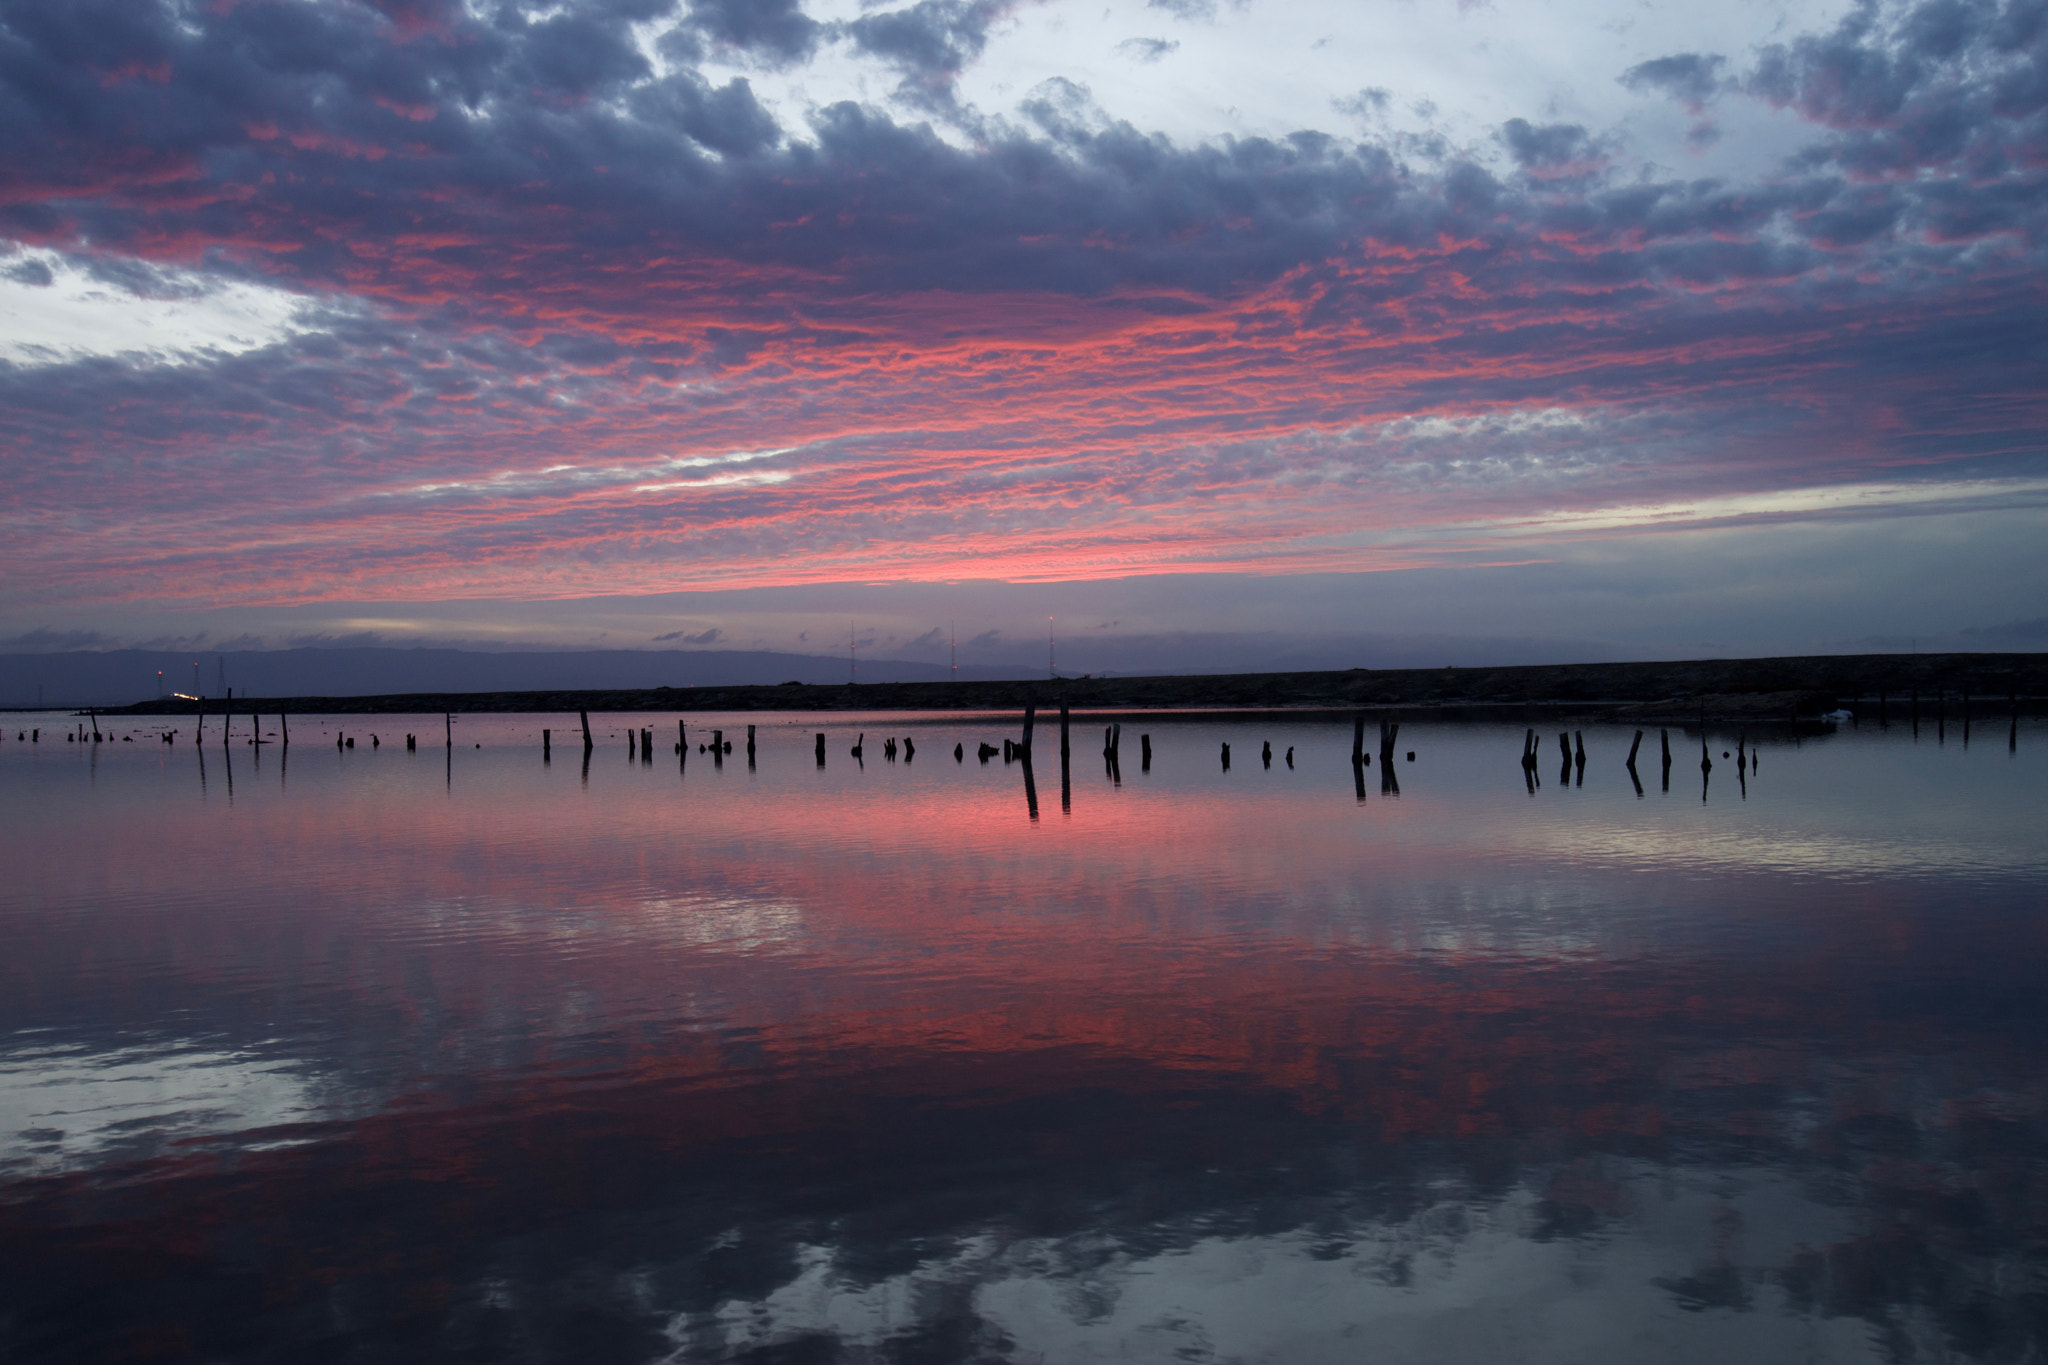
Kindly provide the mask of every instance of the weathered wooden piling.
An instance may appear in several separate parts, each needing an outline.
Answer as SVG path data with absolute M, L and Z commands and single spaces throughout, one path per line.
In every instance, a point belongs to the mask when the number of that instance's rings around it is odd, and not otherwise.
M 913 738 L 906 735 L 903 740 L 903 748 L 904 760 L 907 764 L 914 759 L 915 749 Z M 752 747 L 750 740 L 749 751 L 751 757 Z
M 1352 751 L 1352 759 L 1355 764 L 1362 763 L 1365 755 L 1364 744 L 1365 722 L 1365 714 L 1362 710 L 1356 714 L 1354 724 L 1354 739 Z
M 860 732 L 855 743 L 850 749 L 850 755 L 859 760 L 863 760 L 864 752 L 864 732 Z
M 1575 748 L 1574 761 L 1582 769 L 1587 761 L 1582 731 L 1574 731 Z
M 543 728 L 543 757 L 545 763 L 551 761 L 551 729 Z
M 583 745 L 586 755 L 593 747 L 593 740 L 587 710 L 579 711 L 583 740 Z
M 678 729 L 677 752 L 683 756 L 685 767 L 688 748 L 686 724 L 680 717 L 678 723 Z
M 724 750 L 723 731 L 715 729 L 712 733 L 711 745 L 715 766 L 722 766 L 722 759 Z M 861 749 L 857 748 L 853 751 L 856 757 L 860 756 Z
M 1069 706 L 1067 697 L 1063 692 L 1060 698 L 1060 751 L 1063 764 L 1067 761 L 1070 753 L 1069 732 Z
M 629 763 L 636 755 L 636 740 L 637 732 L 633 728 L 629 727 L 627 736 L 629 753 L 628 751 Z
M 1221 761 L 1222 769 L 1227 772 L 1230 767 L 1230 746 L 1228 742 L 1223 742 L 1221 746 Z
M 747 730 L 746 751 L 750 766 L 754 763 L 756 751 L 755 742 L 755 725 L 749 723 Z
M 979 742 L 977 752 L 978 760 L 984 765 L 1000 752 L 996 747 L 984 742 Z M 1005 745 L 1010 742 L 1006 738 Z
M 1632 772 L 1636 766 L 1638 752 L 1644 733 L 1641 729 L 1634 731 L 1634 736 L 1625 765 Z
M 1400 726 L 1398 722 L 1382 722 L 1380 754 L 1383 772 L 1393 763 L 1397 739 Z
M 1702 751 L 1701 768 L 1703 772 L 1710 772 L 1713 766 L 1711 760 L 1709 748 L 1706 738 L 1702 736 Z
M 452 752 L 452 713 L 444 713 L 444 729 L 447 748 Z
M 964 763 L 964 742 L 956 742 L 954 753 L 956 759 L 956 763 Z
M 1142 771 L 1149 772 L 1152 760 L 1152 751 L 1149 733 L 1145 733 L 1140 735 L 1141 747 L 1141 765 Z
M 1032 750 L 1035 724 L 1035 704 L 1027 704 L 1024 715 L 1020 748 L 1027 761 Z
M 1272 750 L 1270 741 L 1262 741 L 1262 767 L 1270 769 L 1272 758 Z
M 815 760 L 818 767 L 824 767 L 826 762 L 826 735 L 821 732 L 816 734 L 815 741 Z
M 652 760 L 652 727 L 643 727 L 640 732 L 641 740 L 641 759 L 644 764 L 650 764 Z

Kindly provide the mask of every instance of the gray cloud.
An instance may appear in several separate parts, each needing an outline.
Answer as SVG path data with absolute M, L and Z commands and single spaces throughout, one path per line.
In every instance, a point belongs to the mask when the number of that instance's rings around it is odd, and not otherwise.
M 1629 69 L 1621 78 L 1622 84 L 1632 90 L 1656 90 L 1681 101 L 1696 113 L 1723 88 L 1724 79 L 1721 73 L 1727 64 L 1725 57 L 1693 53 L 1682 53 L 1643 62 Z
M 1115 49 L 1118 54 L 1140 62 L 1150 63 L 1160 60 L 1178 49 L 1179 41 L 1145 37 L 1134 37 L 1120 42 Z

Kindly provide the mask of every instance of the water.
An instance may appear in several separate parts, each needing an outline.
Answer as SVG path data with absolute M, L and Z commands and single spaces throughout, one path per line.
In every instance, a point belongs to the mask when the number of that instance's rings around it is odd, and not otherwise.
M 0 1359 L 764 1361 L 2009 1361 L 2048 1350 L 2048 800 L 2048 727 L 1922 727 L 1763 737 L 1756 771 L 1737 781 L 1733 733 L 1714 732 L 1703 794 L 1697 730 L 1676 731 L 1668 794 L 1648 735 L 1639 798 L 1621 765 L 1629 730 L 1588 727 L 1585 780 L 1562 783 L 1553 724 L 1532 795 L 1517 765 L 1522 726 L 1403 724 L 1392 795 L 1376 761 L 1358 801 L 1347 724 L 1128 721 L 1119 786 L 1103 770 L 1099 721 L 1076 725 L 1071 791 L 1062 799 L 1056 729 L 1039 726 L 1032 815 L 1020 765 L 974 758 L 1013 718 L 768 716 L 747 764 L 744 717 L 690 717 L 686 767 L 669 716 L 602 717 L 587 773 L 574 717 L 458 717 L 448 751 L 441 717 L 295 717 L 290 748 L 157 742 L 147 721 L 102 744 L 66 744 L 67 717 L 12 718 L 0 750 Z M 655 729 L 653 761 L 628 761 L 625 728 Z M 736 747 L 720 766 L 696 749 L 717 726 Z M 911 763 L 882 758 L 884 734 L 916 737 Z

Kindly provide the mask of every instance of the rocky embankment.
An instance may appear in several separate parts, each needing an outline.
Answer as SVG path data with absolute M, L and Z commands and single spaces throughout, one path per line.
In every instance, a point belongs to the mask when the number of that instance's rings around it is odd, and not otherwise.
M 476 693 L 429 693 L 347 697 L 236 697 L 235 712 L 346 713 L 661 711 L 995 710 L 1056 707 L 1063 697 L 1077 709 L 1217 710 L 1255 708 L 1352 709 L 1362 707 L 1435 708 L 1561 707 L 1642 720 L 1736 719 L 1766 720 L 1816 716 L 1844 704 L 1872 704 L 1884 693 L 1893 705 L 1908 705 L 1915 689 L 1930 704 L 1938 693 L 1958 701 L 1965 692 L 1981 704 L 2001 703 L 2013 695 L 2031 703 L 2048 695 L 2048 654 L 1957 654 L 1862 655 L 1494 667 L 1059 679 L 1055 680 L 699 687 Z M 150 701 L 100 714 L 218 714 L 223 703 Z

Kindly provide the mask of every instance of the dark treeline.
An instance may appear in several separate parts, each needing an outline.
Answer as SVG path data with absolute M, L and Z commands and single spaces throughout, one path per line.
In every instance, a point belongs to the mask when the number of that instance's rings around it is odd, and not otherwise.
M 1967 694 L 1988 707 L 2013 696 L 2031 700 L 2048 694 L 2048 653 L 1958 653 L 1808 656 L 1756 659 L 1183 676 L 814 684 L 408 693 L 367 696 L 235 696 L 232 709 L 308 713 L 866 710 L 973 710 L 1052 706 L 1167 709 L 1388 706 L 1471 707 L 1553 704 L 1611 708 L 1626 717 L 1791 719 L 1880 696 Z M 221 698 L 204 701 L 160 700 L 107 710 L 101 714 L 183 715 L 222 710 Z

